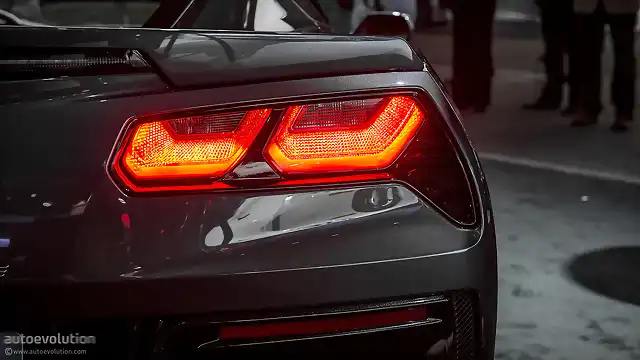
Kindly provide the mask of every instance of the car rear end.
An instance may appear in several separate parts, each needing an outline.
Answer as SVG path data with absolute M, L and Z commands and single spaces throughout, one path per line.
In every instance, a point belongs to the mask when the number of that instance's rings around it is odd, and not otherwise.
M 1 114 L 2 158 L 0 260 L 1 332 L 35 336 L 74 334 L 94 337 L 92 345 L 64 345 L 87 350 L 90 357 L 205 358 L 269 353 L 282 355 L 317 354 L 460 359 L 492 359 L 495 335 L 497 278 L 495 235 L 488 190 L 477 158 L 442 86 L 429 66 L 403 39 L 290 34 L 104 29 L 3 29 L 2 45 Z

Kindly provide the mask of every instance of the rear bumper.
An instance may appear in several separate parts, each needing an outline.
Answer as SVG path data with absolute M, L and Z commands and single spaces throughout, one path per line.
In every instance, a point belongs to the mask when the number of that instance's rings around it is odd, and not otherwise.
M 58 326 L 59 332 L 89 334 L 102 338 L 113 355 L 135 352 L 149 353 L 160 344 L 167 344 L 157 331 L 159 324 L 175 324 L 195 318 L 221 321 L 225 319 L 258 318 L 265 312 L 278 311 L 289 313 L 312 306 L 327 308 L 344 304 L 363 304 L 376 303 L 386 300 L 410 300 L 433 296 L 442 296 L 450 302 L 451 308 L 436 309 L 432 317 L 444 320 L 441 324 L 409 329 L 349 337 L 348 342 L 353 348 L 344 347 L 336 338 L 304 342 L 304 348 L 363 351 L 362 344 L 369 344 L 368 351 L 381 351 L 397 355 L 405 351 L 414 353 L 416 344 L 424 345 L 423 352 L 431 347 L 440 348 L 449 341 L 450 359 L 456 359 L 451 351 L 452 338 L 458 339 L 471 332 L 475 333 L 471 342 L 478 359 L 493 359 L 496 313 L 495 250 L 491 238 L 484 238 L 477 246 L 460 253 L 424 258 L 352 266 L 200 278 L 141 280 L 129 280 L 113 283 L 68 284 L 61 286 L 15 284 L 3 290 L 4 309 L 9 310 L 10 314 L 3 314 L 5 329 L 38 334 L 45 328 L 50 331 Z M 473 321 L 452 316 L 455 296 L 462 296 L 472 301 Z M 171 340 L 171 346 L 166 346 L 168 354 L 184 354 L 186 350 L 195 357 L 221 349 L 207 349 L 203 354 L 192 345 Z M 259 351 L 279 351 L 279 347 L 261 347 Z M 254 347 L 230 350 L 237 351 L 255 351 Z M 416 339 L 409 346 L 401 340 Z M 385 344 L 385 348 L 377 348 L 370 344 Z M 215 325 L 208 330 L 215 332 Z M 9 315 L 13 320 L 5 321 Z
M 214 348 L 200 349 L 192 343 L 175 340 L 173 325 L 206 319 L 214 324 L 198 333 L 216 338 L 219 324 L 227 321 L 258 320 L 273 313 L 296 316 L 311 308 L 329 311 L 346 306 L 372 306 L 386 302 L 408 302 L 435 297 L 444 299 L 448 305 L 426 308 L 441 322 L 420 327 L 299 341 L 303 348 L 344 349 L 344 341 L 361 353 L 364 344 L 377 353 L 387 350 L 396 355 L 409 350 L 424 354 L 432 347 L 446 349 L 450 359 L 463 359 L 453 351 L 456 340 L 473 332 L 471 343 L 475 358 L 492 359 L 496 320 L 497 276 L 495 235 L 488 208 L 481 209 L 483 222 L 475 229 L 462 229 L 453 225 L 428 204 L 400 184 L 378 184 L 344 189 L 318 190 L 286 194 L 259 195 L 262 202 L 279 195 L 289 199 L 279 212 L 279 223 L 255 227 L 242 226 L 244 233 L 235 232 L 235 242 L 217 241 L 215 226 L 204 229 L 201 225 L 216 222 L 202 213 L 212 202 L 220 215 L 222 205 L 250 203 L 248 195 L 195 196 L 146 200 L 137 207 L 138 198 L 129 199 L 125 207 L 131 223 L 123 227 L 115 197 L 93 198 L 75 228 L 76 240 L 68 244 L 59 243 L 49 251 L 30 249 L 29 267 L 14 260 L 1 284 L 3 330 L 41 335 L 43 331 L 74 332 L 96 336 L 113 356 L 134 352 L 173 357 L 188 352 L 193 357 L 229 349 Z M 364 191 L 370 193 L 380 188 L 401 197 L 402 201 L 391 201 L 386 208 L 365 212 L 353 201 Z M 348 200 L 351 211 L 332 221 L 323 218 L 323 206 L 332 210 L 326 214 L 340 214 L 339 205 Z M 472 321 L 460 316 L 460 300 L 469 304 Z M 258 351 L 279 350 L 277 343 Z M 228 217 L 243 216 L 235 207 Z M 56 226 L 32 227 L 54 232 Z M 317 210 L 308 216 L 303 214 L 309 206 Z M 411 345 L 421 345 L 415 350 L 405 344 L 408 338 Z M 264 209 L 253 213 L 275 215 Z M 256 347 L 243 347 L 243 351 L 253 351 Z M 388 344 L 378 350 L 373 344 Z M 110 216 L 118 222 L 107 222 Z

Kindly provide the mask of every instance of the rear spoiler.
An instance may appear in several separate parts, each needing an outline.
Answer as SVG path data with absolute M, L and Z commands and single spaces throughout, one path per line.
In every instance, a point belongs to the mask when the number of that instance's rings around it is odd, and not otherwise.
M 5 27 L 0 30 L 0 59 L 10 74 L 2 70 L 0 76 L 18 76 L 22 77 L 55 74 L 65 75 L 78 74 L 89 75 L 107 73 L 155 72 L 169 87 L 176 89 L 186 89 L 247 84 L 298 79 L 391 72 L 422 71 L 426 68 L 422 58 L 404 39 L 361 36 L 339 36 L 335 35 L 215 31 L 105 28 L 59 28 Z

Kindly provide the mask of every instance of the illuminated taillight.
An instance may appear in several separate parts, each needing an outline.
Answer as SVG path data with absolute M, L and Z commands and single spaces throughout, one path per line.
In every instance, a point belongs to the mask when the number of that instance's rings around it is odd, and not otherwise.
M 233 110 L 213 113 L 211 109 L 189 110 L 189 117 L 180 110 L 174 114 L 146 115 L 134 119 L 126 127 L 111 158 L 109 171 L 116 183 L 127 193 L 140 193 L 243 189 L 250 190 L 323 185 L 338 186 L 367 182 L 394 182 L 408 185 L 449 218 L 463 225 L 473 225 L 477 219 L 472 185 L 462 150 L 439 108 L 426 94 L 412 91 L 400 91 L 392 94 L 318 99 L 311 101 L 294 100 L 286 103 L 263 104 L 261 109 Z
M 131 130 L 120 156 L 115 163 L 117 170 L 134 183 L 141 181 L 175 179 L 182 179 L 194 177 L 218 178 L 231 170 L 242 158 L 261 130 L 271 111 L 269 108 L 244 112 L 237 112 L 212 115 L 188 117 L 140 123 Z
M 288 108 L 277 130 L 267 145 L 265 154 L 271 164 L 284 174 L 291 174 L 383 169 L 391 164 L 405 148 L 424 120 L 424 113 L 413 98 L 405 96 L 392 96 L 394 97 L 343 101 L 294 106 Z

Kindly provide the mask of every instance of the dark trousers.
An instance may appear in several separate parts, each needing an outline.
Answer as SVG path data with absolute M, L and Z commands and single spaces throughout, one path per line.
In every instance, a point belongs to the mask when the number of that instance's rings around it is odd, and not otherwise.
M 453 35 L 453 70 L 452 93 L 454 100 L 459 108 L 473 107 L 478 108 L 485 108 L 491 104 L 491 86 L 493 74 L 492 47 L 494 14 L 496 5 L 495 0 L 474 0 L 472 1 L 455 1 L 452 8 L 454 14 Z
M 581 111 L 593 116 L 598 116 L 602 109 L 601 96 L 601 59 L 603 50 L 604 30 L 605 23 L 609 25 L 613 41 L 614 53 L 614 74 L 611 86 L 611 99 L 616 108 L 618 116 L 632 117 L 635 103 L 635 89 L 636 69 L 634 47 L 636 14 L 608 14 L 603 7 L 599 6 L 593 14 L 577 14 L 575 19 L 578 36 L 579 46 L 580 105 Z
M 544 62 L 547 82 L 542 92 L 541 97 L 543 101 L 559 104 L 563 101 L 563 85 L 566 79 L 569 86 L 569 105 L 577 105 L 578 93 L 575 88 L 577 84 L 576 57 L 575 58 L 576 42 L 573 20 L 574 16 L 573 9 L 573 2 L 569 0 L 540 0 L 537 2 L 540 10 L 542 35 L 545 46 Z M 565 75 L 566 58 L 570 61 L 568 75 Z

